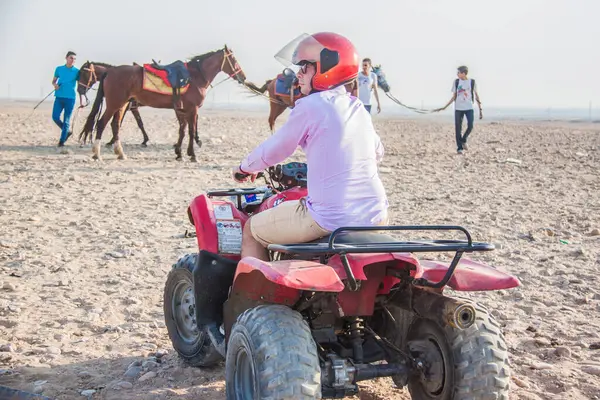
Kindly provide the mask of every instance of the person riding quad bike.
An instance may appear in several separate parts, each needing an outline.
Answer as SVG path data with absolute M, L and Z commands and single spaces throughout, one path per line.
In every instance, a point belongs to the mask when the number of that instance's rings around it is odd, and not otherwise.
M 360 100 L 346 92 L 343 85 L 357 78 L 359 66 L 359 57 L 353 44 L 346 38 L 336 33 L 322 32 L 311 35 L 302 35 L 281 50 L 276 57 L 287 67 L 290 63 L 300 68 L 297 74 L 300 88 L 305 97 L 297 100 L 286 123 L 274 134 L 252 151 L 233 171 L 235 181 L 242 182 L 255 178 L 257 173 L 286 159 L 300 146 L 306 154 L 308 169 L 308 196 L 304 199 L 284 202 L 276 207 L 251 217 L 244 227 L 241 257 L 251 256 L 263 260 L 268 260 L 267 245 L 277 243 L 299 243 L 308 242 L 327 235 L 339 227 L 352 225 L 359 226 L 386 225 L 388 220 L 388 203 L 385 191 L 376 167 L 384 155 L 384 146 L 375 130 L 371 119 Z
M 232 173 L 238 183 L 263 177 L 267 186 L 211 190 L 194 197 L 187 209 L 189 221 L 194 226 L 199 252 L 184 255 L 173 265 L 164 285 L 163 307 L 166 327 L 175 351 L 191 366 L 212 367 L 225 359 L 225 393 L 228 400 L 284 399 L 309 400 L 355 396 L 359 393 L 358 382 L 390 376 L 398 388 L 407 387 L 412 400 L 463 400 L 508 399 L 510 376 L 508 350 L 500 325 L 486 309 L 472 300 L 443 294 L 446 286 L 460 292 L 503 290 L 520 286 L 518 279 L 494 267 L 462 257 L 466 254 L 494 250 L 494 245 L 474 241 L 468 231 L 460 226 L 427 225 L 405 226 L 388 225 L 388 202 L 377 168 L 385 150 L 361 101 L 345 92 L 343 84 L 356 78 L 359 58 L 349 40 L 333 32 L 301 36 L 277 54 L 277 58 L 299 67 L 298 78 L 305 97 L 298 100 L 285 125 L 248 155 Z M 419 231 L 463 234 L 465 240 L 411 238 L 407 240 L 395 236 Z M 277 164 L 295 152 L 298 145 L 304 150 L 308 163 Z M 418 253 L 455 253 L 450 262 L 421 257 Z

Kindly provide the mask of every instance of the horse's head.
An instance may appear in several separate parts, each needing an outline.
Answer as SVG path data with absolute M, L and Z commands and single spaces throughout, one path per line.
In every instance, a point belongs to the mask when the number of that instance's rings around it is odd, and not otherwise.
M 83 106 L 83 99 L 84 97 L 89 105 L 89 101 L 87 97 L 87 93 L 94 84 L 99 81 L 103 74 L 105 73 L 109 66 L 106 64 L 101 64 L 93 62 L 87 61 L 80 68 L 78 84 L 77 87 L 77 91 L 80 96 L 80 101 Z
M 377 76 L 377 81 L 378 87 L 382 89 L 386 93 L 390 91 L 390 86 L 386 79 L 385 74 L 381 67 L 381 65 L 377 65 L 372 67 L 373 71 Z
M 221 67 L 221 71 L 227 74 L 232 78 L 236 79 L 239 83 L 243 84 L 246 80 L 246 76 L 235 57 L 232 50 L 225 45 L 224 44 L 223 53 L 223 62 Z
M 78 84 L 77 88 L 77 92 L 81 95 L 86 95 L 87 92 L 93 85 L 97 80 L 96 72 L 93 65 L 90 61 L 86 61 L 80 68 Z

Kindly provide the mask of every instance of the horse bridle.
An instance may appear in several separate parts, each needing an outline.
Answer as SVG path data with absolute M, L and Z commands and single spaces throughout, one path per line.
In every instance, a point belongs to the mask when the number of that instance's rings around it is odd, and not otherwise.
M 228 49 L 223 49 L 225 53 L 223 59 L 223 61 L 221 66 L 221 70 L 223 73 L 223 69 L 226 59 L 230 67 L 233 72 L 232 74 L 228 74 L 230 78 L 234 79 L 235 77 L 238 82 L 239 83 L 243 83 L 239 77 L 237 76 L 242 72 L 241 65 L 240 67 L 238 62 L 237 65 L 237 69 L 231 60 L 231 57 L 233 57 L 233 52 Z
M 84 84 L 79 81 L 78 83 L 86 88 L 86 92 L 82 95 L 84 96 L 86 100 L 86 105 L 83 107 L 87 107 L 90 103 L 90 102 L 87 96 L 87 92 L 91 87 L 98 79 L 97 80 L 97 75 L 95 69 L 94 64 L 88 61 L 89 67 L 85 68 L 81 68 L 84 70 L 89 71 L 89 74 L 88 79 L 86 84 Z

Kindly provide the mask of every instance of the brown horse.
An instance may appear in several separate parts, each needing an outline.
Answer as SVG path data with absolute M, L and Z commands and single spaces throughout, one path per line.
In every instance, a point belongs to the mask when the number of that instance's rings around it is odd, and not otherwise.
M 119 159 L 125 158 L 121 144 L 118 136 L 119 124 L 126 107 L 132 99 L 145 106 L 156 108 L 174 108 L 173 96 L 152 92 L 143 88 L 144 71 L 142 66 L 136 65 L 122 65 L 113 68 L 106 72 L 100 79 L 100 84 L 96 98 L 82 133 L 91 133 L 96 123 L 96 136 L 93 147 L 94 159 L 100 159 L 100 141 L 104 130 L 109 120 L 113 118 L 112 124 L 115 137 L 113 148 Z M 180 123 L 179 140 L 175 146 L 176 160 L 182 160 L 181 147 L 185 133 L 185 127 L 189 124 L 189 143 L 187 153 L 192 162 L 197 162 L 193 146 L 195 133 L 197 128 L 197 117 L 198 109 L 204 102 L 208 87 L 217 74 L 222 71 L 243 84 L 246 78 L 245 74 L 240 67 L 231 50 L 225 45 L 223 49 L 210 52 L 193 58 L 186 64 L 190 77 L 188 89 L 180 97 L 181 108 L 174 109 Z M 95 123 L 96 117 L 106 96 L 106 108 L 101 118 Z
M 80 96 L 81 100 L 86 99 L 86 104 L 90 104 L 86 94 L 100 79 L 106 72 L 115 66 L 106 63 L 86 61 L 80 68 L 80 75 L 78 83 L 77 91 Z M 135 100 L 131 99 L 119 122 L 120 126 L 128 109 L 131 111 L 143 135 L 143 141 L 141 145 L 146 147 L 149 140 L 149 138 L 145 130 L 141 116 L 138 110 L 140 106 Z M 82 131 L 79 138 L 80 142 L 83 138 L 83 144 L 87 142 L 88 135 L 87 131 L 84 138 L 84 132 Z M 116 133 L 113 128 L 113 137 L 110 142 L 107 143 L 107 146 L 112 145 L 116 139 Z M 112 119 L 115 120 L 116 112 Z
M 263 86 L 259 87 L 251 82 L 246 82 L 245 85 L 247 87 L 252 91 L 258 94 L 263 94 L 268 90 L 268 97 L 270 101 L 270 114 L 268 120 L 271 132 L 273 132 L 276 119 L 288 108 L 293 108 L 296 100 L 306 96 L 300 92 L 297 96 L 294 92 L 297 87 L 297 78 L 294 79 L 289 95 L 283 95 L 276 93 L 276 86 L 277 76 L 276 78 L 267 80 Z M 346 90 L 354 96 L 356 96 L 358 88 L 357 79 L 345 85 Z M 284 70 L 284 74 L 289 71 Z
M 115 67 L 107 63 L 86 61 L 80 69 L 80 76 L 77 90 L 81 98 L 85 98 L 87 104 L 89 104 L 87 93 L 100 79 L 107 71 Z M 126 113 L 130 109 L 143 135 L 143 142 L 140 144 L 145 148 L 149 139 L 144 127 L 138 108 L 145 106 L 130 98 L 129 103 L 122 116 L 118 126 L 121 126 Z M 87 141 L 89 132 L 85 132 L 85 137 L 83 130 L 79 136 L 79 141 L 83 140 L 84 145 Z M 116 134 L 113 128 L 113 137 L 105 146 L 112 146 L 116 139 Z M 195 135 L 195 141 L 200 148 L 202 143 L 198 135 L 197 129 Z M 90 140 L 91 142 L 91 133 L 89 133 Z M 134 62 L 133 65 L 139 65 Z

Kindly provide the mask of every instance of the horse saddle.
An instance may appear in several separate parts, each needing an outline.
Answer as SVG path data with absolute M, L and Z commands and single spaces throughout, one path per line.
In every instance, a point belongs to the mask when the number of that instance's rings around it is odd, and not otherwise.
M 285 68 L 282 73 L 278 75 L 276 80 L 275 91 L 277 95 L 287 96 L 291 96 L 296 97 L 300 95 L 300 89 L 297 85 L 297 79 L 296 75 L 292 69 Z M 293 93 L 292 92 L 292 87 L 294 88 Z
M 160 78 L 164 84 L 170 87 L 172 91 L 173 103 L 174 110 L 180 109 L 184 106 L 181 101 L 181 94 L 185 92 L 190 82 L 190 74 L 186 64 L 179 60 L 167 65 L 161 65 L 153 59 L 151 64 L 144 64 L 143 67 L 146 71 Z M 148 90 L 160 93 L 164 92 L 164 90 L 160 88 L 160 85 L 148 84 Z M 150 89 L 153 85 L 155 89 Z
M 167 79 L 170 85 L 174 89 L 182 88 L 188 85 L 190 80 L 190 76 L 189 72 L 185 63 L 179 60 L 176 61 L 167 65 L 162 65 L 158 63 L 153 59 L 153 62 L 150 66 L 155 69 L 161 71 L 166 71 L 167 75 Z

